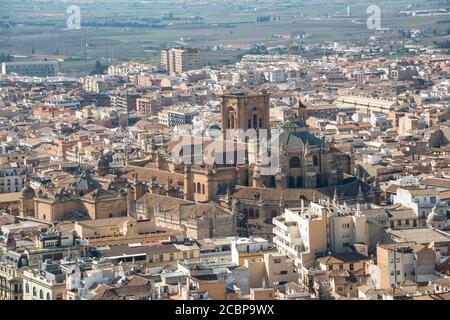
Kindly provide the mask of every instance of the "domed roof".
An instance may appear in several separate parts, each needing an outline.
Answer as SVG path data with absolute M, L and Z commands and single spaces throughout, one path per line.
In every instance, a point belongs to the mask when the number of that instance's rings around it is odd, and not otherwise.
M 430 213 L 427 218 L 427 222 L 438 222 L 445 221 L 446 219 L 446 217 L 442 214 L 436 212 L 436 206 L 435 206 Z
M 25 186 L 21 191 L 21 197 L 26 198 L 31 198 L 35 196 L 35 192 L 34 189 L 29 186 Z

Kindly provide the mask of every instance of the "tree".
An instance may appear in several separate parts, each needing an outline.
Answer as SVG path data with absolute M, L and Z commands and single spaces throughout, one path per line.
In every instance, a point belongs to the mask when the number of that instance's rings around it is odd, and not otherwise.
M 13 61 L 13 57 L 10 54 L 6 55 L 3 53 L 1 53 L 0 56 L 0 62 L 11 62 Z
M 103 74 L 106 71 L 107 67 L 107 66 L 101 64 L 100 61 L 97 60 L 95 64 L 94 69 L 91 73 L 91 75 L 99 74 Z

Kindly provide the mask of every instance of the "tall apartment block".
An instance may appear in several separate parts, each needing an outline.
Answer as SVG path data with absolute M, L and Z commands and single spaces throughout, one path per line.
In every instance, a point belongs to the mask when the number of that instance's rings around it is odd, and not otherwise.
M 186 48 L 172 48 L 170 49 L 161 51 L 161 65 L 167 70 L 169 74 L 177 74 L 191 70 L 199 69 L 203 67 L 203 62 L 200 53 L 198 49 Z

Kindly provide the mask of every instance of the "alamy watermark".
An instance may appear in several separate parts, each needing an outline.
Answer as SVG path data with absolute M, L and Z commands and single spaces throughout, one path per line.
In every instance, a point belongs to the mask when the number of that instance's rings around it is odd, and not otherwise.
M 381 10 L 379 6 L 377 5 L 370 5 L 367 9 L 366 13 L 370 15 L 367 20 L 367 26 L 369 30 L 380 30 L 381 28 Z
M 225 131 L 225 139 L 221 139 L 222 131 L 213 132 L 209 129 L 207 137 L 199 136 L 188 136 L 172 135 L 171 141 L 174 146 L 171 151 L 171 155 L 173 163 L 178 164 L 219 165 L 258 165 L 259 175 L 275 175 L 279 170 L 279 163 L 280 149 L 278 136 L 280 132 L 279 128 L 270 130 L 262 129 L 250 129 L 246 130 L 240 129 L 230 129 Z
M 75 5 L 72 5 L 67 8 L 66 13 L 70 14 L 66 21 L 67 29 L 70 30 L 80 30 L 81 28 L 81 11 L 79 6 Z

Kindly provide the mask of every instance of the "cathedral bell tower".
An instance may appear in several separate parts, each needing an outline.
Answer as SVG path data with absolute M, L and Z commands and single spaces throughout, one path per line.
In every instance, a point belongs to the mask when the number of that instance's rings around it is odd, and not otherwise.
M 222 128 L 222 135 L 223 139 L 237 140 L 237 132 L 239 128 L 245 132 L 249 129 L 254 129 L 257 133 L 262 129 L 270 130 L 269 99 L 269 94 L 264 91 L 260 93 L 238 92 L 223 95 L 222 98 L 221 112 Z

